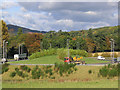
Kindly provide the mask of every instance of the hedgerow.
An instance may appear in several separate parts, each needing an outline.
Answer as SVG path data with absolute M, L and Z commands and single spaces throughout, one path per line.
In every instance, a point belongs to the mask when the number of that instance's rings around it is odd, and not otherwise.
M 61 59 L 65 59 L 63 58 L 68 56 L 68 53 L 68 49 L 60 48 L 62 49 L 54 49 L 42 50 L 41 52 L 37 52 L 33 54 L 29 57 L 29 59 L 33 59 L 42 57 L 43 56 L 55 55 L 59 55 L 57 56 Z M 69 49 L 70 54 L 69 52 L 69 54 L 72 55 L 77 55 L 85 57 L 89 55 L 88 54 L 85 50 L 77 50 Z
M 99 70 L 99 75 L 101 75 L 103 77 L 114 77 L 119 75 L 120 73 L 120 64 L 114 65 L 108 64 L 110 65 L 105 66 Z

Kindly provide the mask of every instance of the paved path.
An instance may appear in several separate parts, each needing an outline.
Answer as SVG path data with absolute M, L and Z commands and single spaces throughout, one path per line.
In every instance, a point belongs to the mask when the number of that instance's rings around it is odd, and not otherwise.
M 103 66 L 111 63 L 97 63 L 95 64 L 91 64 L 79 65 L 77 66 Z M 44 66 L 51 65 L 55 65 L 53 64 L 14 64 L 10 63 L 10 65 L 39 65 Z
M 110 63 L 98 63 L 94 64 L 90 64 L 80 65 L 83 66 L 103 66 L 108 64 L 112 64 Z M 45 65 L 45 66 L 48 65 L 55 65 L 53 64 L 16 64 L 10 63 L 10 65 L 42 65 L 40 66 Z M 8 62 L 13 62 L 17 60 L 15 60 L 8 60 Z M 27 60 L 29 59 L 24 59 Z M 109 61 L 110 61 L 110 60 L 109 59 Z

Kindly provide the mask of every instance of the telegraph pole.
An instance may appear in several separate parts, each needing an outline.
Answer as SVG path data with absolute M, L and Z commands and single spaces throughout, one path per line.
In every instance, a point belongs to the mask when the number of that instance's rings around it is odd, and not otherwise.
M 7 46 L 8 42 L 6 42 L 6 60 L 7 58 Z
M 22 44 L 19 44 L 19 56 L 20 54 L 20 45 Z
M 111 60 L 112 58 L 112 41 L 110 41 L 111 45 Z
M 3 40 L 3 60 L 4 58 L 4 52 L 5 50 L 4 51 L 5 47 L 4 44 L 5 46 L 5 40 Z
M 67 43 L 68 53 L 68 58 L 69 56 L 69 39 L 67 39 Z
M 77 42 L 77 49 L 79 49 L 79 42 Z
M 50 44 L 50 50 L 51 48 L 51 42 Z
M 112 63 L 114 63 L 114 39 L 111 39 L 111 46 L 112 58 Z

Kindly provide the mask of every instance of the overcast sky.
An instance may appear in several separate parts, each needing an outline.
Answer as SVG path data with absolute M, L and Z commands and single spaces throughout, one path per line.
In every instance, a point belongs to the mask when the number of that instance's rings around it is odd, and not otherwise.
M 60 29 L 64 31 L 79 30 L 85 29 L 102 27 L 107 26 L 116 26 L 118 23 L 118 7 L 117 2 L 18 2 L 12 1 L 14 2 L 2 2 L 2 4 L 0 4 L 0 11 L 2 11 L 2 14 L 0 12 L 0 16 L 1 14 L 3 20 L 8 24 L 12 24 L 25 27 L 36 30 L 45 31 L 55 30 L 56 31 L 60 30 Z

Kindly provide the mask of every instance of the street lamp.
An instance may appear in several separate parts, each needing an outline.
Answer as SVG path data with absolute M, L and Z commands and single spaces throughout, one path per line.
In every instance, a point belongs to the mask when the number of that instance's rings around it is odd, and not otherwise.
M 2 58 L 3 63 L 5 63 L 7 56 L 5 59 L 5 43 L 7 44 L 9 42 L 5 42 L 7 40 L 3 40 L 3 60 Z M 7 50 L 6 48 L 6 52 Z M 6 47 L 7 48 L 7 45 Z
M 112 58 L 112 41 L 110 41 L 111 45 L 111 60 Z
M 79 49 L 79 42 L 77 42 L 77 49 Z
M 67 39 L 67 43 L 68 53 L 68 58 L 69 56 L 69 39 Z
M 4 48 L 5 40 L 3 40 L 3 60 L 4 58 L 4 50 L 5 52 Z
M 113 58 L 112 63 L 114 63 L 114 39 L 110 39 L 111 41 L 110 40 L 111 44 L 111 52 L 113 52 L 113 54 L 111 55 Z
M 6 61 L 7 59 L 7 46 L 8 42 L 6 42 Z

